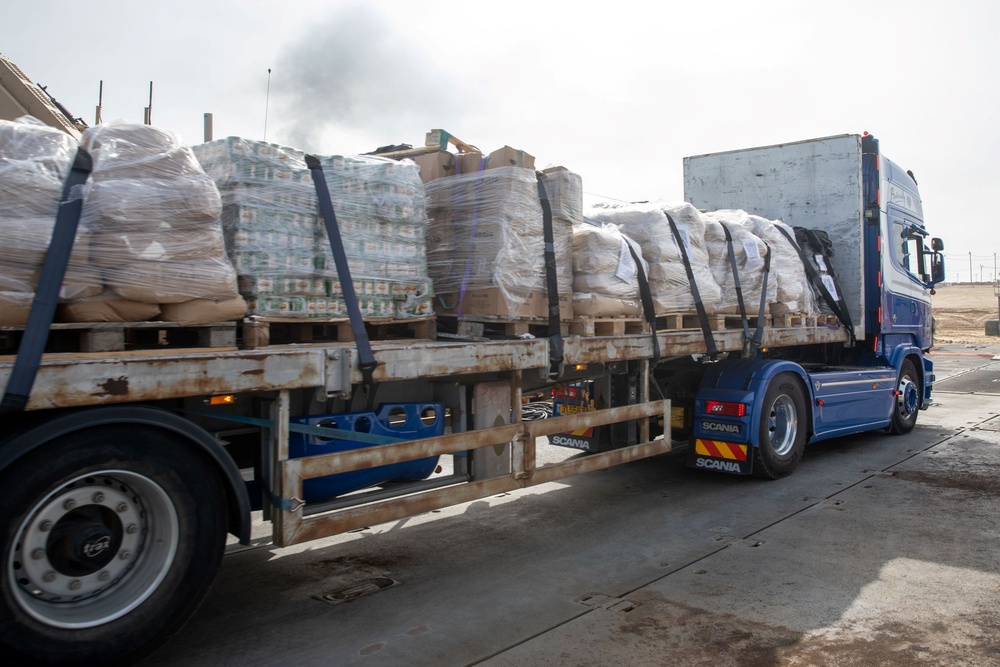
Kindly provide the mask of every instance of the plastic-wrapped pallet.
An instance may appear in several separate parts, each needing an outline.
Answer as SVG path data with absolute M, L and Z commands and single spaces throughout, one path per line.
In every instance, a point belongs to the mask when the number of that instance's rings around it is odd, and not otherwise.
M 78 147 L 77 141 L 65 133 L 26 116 L 14 121 L 0 120 L 0 233 L 4 241 L 0 245 L 0 325 L 22 325 L 26 323 L 42 264 L 50 242 L 64 185 Z M 88 255 L 90 232 L 86 225 L 79 225 L 60 295 L 61 299 L 86 298 L 101 292 L 100 275 L 90 264 Z
M 776 278 L 777 302 L 771 306 L 771 314 L 792 313 L 814 314 L 816 309 L 815 299 L 799 253 L 784 234 L 778 228 L 783 228 L 794 240 L 794 230 L 780 220 L 771 220 L 755 215 L 747 215 L 745 226 L 769 245 L 771 249 L 771 272 Z
M 226 255 L 221 222 L 221 199 L 213 182 L 202 169 L 190 148 L 181 145 L 177 135 L 151 126 L 118 122 L 87 128 L 81 142 L 94 161 L 82 220 L 91 231 L 90 261 L 101 270 L 107 292 L 102 297 L 149 304 L 181 304 L 197 302 L 190 314 L 180 305 L 173 310 L 187 324 L 238 318 L 246 309 L 238 293 L 235 272 Z M 116 310 L 122 313 L 134 312 L 127 307 Z M 85 304 L 78 312 L 88 312 Z
M 747 315 L 751 317 L 758 315 L 763 281 L 767 244 L 745 226 L 749 215 L 743 210 L 720 210 L 701 214 L 706 223 L 705 236 L 711 271 L 722 290 L 721 309 L 725 312 L 738 313 L 738 300 L 736 295 L 735 284 L 724 227 L 728 230 L 732 239 L 736 267 Z M 772 264 L 767 282 L 766 305 L 777 302 L 777 275 Z
M 602 203 L 588 208 L 587 217 L 598 223 L 616 224 L 624 234 L 638 243 L 642 250 L 643 259 L 649 263 L 649 284 L 657 314 L 695 310 L 694 299 L 679 247 L 675 239 L 666 216 L 668 213 L 675 223 L 688 256 L 701 301 L 710 313 L 718 308 L 721 300 L 721 290 L 709 268 L 709 259 L 705 244 L 705 224 L 699 212 L 689 204 L 627 203 Z
M 551 167 L 543 170 L 541 176 L 551 208 L 553 220 L 553 233 L 556 261 L 556 268 L 558 292 L 564 294 L 570 291 L 574 278 L 573 256 L 574 230 L 575 225 L 584 223 L 583 210 L 583 188 L 581 176 L 563 167 Z
M 410 160 L 400 161 L 374 156 L 325 156 L 320 159 L 333 202 L 351 273 L 356 285 L 360 282 L 359 301 L 363 313 L 375 317 L 414 318 L 433 315 L 433 289 L 428 274 L 426 246 L 427 218 L 424 187 L 416 163 Z M 318 267 L 329 280 L 336 281 L 337 274 L 325 225 L 321 225 L 318 234 Z
M 198 157 L 221 190 L 227 248 L 238 273 L 241 293 L 248 299 L 251 314 L 271 317 L 314 318 L 347 318 L 342 289 L 304 153 L 300 150 L 234 137 L 193 147 Z M 320 156 L 362 315 L 367 318 L 411 318 L 432 315 L 432 286 L 427 274 L 425 246 L 426 214 L 418 168 L 410 161 L 400 162 L 369 156 Z
M 498 315 L 520 313 L 535 291 L 544 289 L 544 244 L 542 210 L 539 199 L 535 171 L 519 167 L 501 167 L 482 171 L 436 179 L 425 184 L 429 225 L 427 242 L 428 268 L 436 290 L 446 302 L 450 300 L 460 316 L 466 307 L 465 296 L 472 294 L 497 294 Z M 565 240 L 555 253 L 568 256 Z
M 328 316 L 329 311 L 340 311 L 339 300 L 328 298 L 326 282 L 316 271 L 316 237 L 319 221 L 316 196 L 303 151 L 237 137 L 227 138 L 194 146 L 193 150 L 204 170 L 213 179 L 221 194 L 223 226 L 227 251 L 238 276 L 239 291 L 247 301 L 249 314 L 286 317 Z
M 629 247 L 631 243 L 642 264 L 643 271 L 648 275 L 649 267 L 643 258 L 638 244 L 622 235 L 617 226 L 608 224 L 600 226 L 587 223 L 580 223 L 573 226 L 573 297 L 575 314 L 595 317 L 642 316 L 637 268 Z

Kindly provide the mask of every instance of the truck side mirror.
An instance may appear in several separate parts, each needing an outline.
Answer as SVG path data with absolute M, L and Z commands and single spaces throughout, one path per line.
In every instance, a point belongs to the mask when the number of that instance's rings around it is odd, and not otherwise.
M 944 246 L 943 241 L 939 238 L 931 238 L 931 247 L 933 251 L 939 252 L 944 250 Z
M 943 255 L 939 252 L 935 252 L 931 257 L 931 286 L 935 285 L 945 280 L 945 264 Z M 932 242 L 932 248 L 934 245 L 932 240 Z

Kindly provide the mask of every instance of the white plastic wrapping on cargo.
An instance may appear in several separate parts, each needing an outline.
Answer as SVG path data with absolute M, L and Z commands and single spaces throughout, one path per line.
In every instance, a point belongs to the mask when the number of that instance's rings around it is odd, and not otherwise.
M 55 224 L 64 185 L 78 148 L 77 141 L 62 131 L 45 125 L 36 119 L 26 116 L 13 121 L 0 120 L 0 234 L 4 240 L 0 247 L 0 323 L 7 325 L 23 325 L 26 321 Z M 86 225 L 79 225 L 60 295 L 62 299 L 90 297 L 101 292 L 100 276 L 89 260 L 89 241 L 91 234 Z M 83 196 L 83 191 L 77 191 L 69 196 Z
M 429 225 L 427 241 L 428 269 L 438 293 L 456 302 L 468 293 L 486 290 L 497 290 L 509 313 L 516 313 L 534 293 L 545 290 L 545 248 L 542 210 L 535 171 L 520 167 L 501 167 L 436 179 L 425 184 Z M 560 203 L 560 197 L 582 197 L 582 190 L 573 191 L 572 183 L 563 174 L 552 177 L 553 194 L 548 197 L 553 206 L 553 230 L 559 294 L 568 294 L 571 288 L 572 274 L 572 221 L 564 215 L 575 205 Z M 555 187 L 555 179 L 561 179 L 562 189 Z
M 756 235 L 768 243 L 772 251 L 771 270 L 776 279 L 776 302 L 771 308 L 772 313 L 789 312 L 793 313 L 814 314 L 816 310 L 815 298 L 799 253 L 785 235 L 778 228 L 782 228 L 794 239 L 794 230 L 783 222 L 741 212 L 746 218 L 744 225 Z
M 608 224 L 598 226 L 587 223 L 579 223 L 573 226 L 573 272 L 574 312 L 581 315 L 606 317 L 617 316 L 634 316 L 641 313 L 641 306 L 637 309 L 640 298 L 638 270 L 629 245 L 636 251 L 644 272 L 648 275 L 649 267 L 643 258 L 638 244 L 624 237 L 616 225 Z
M 591 206 L 585 214 L 593 222 L 617 225 L 623 234 L 638 243 L 642 250 L 643 259 L 649 264 L 648 281 L 657 314 L 695 310 L 695 302 L 679 248 L 667 218 L 668 213 L 674 221 L 688 256 L 692 272 L 703 304 L 710 313 L 720 308 L 721 290 L 710 269 L 708 253 L 705 247 L 705 223 L 698 211 L 688 203 L 677 204 L 648 202 L 644 203 L 602 203 Z
M 229 303 L 238 298 L 235 273 L 225 253 L 220 216 L 222 203 L 213 182 L 203 171 L 190 148 L 182 145 L 176 134 L 147 125 L 115 122 L 88 128 L 80 141 L 94 160 L 81 222 L 90 232 L 89 262 L 101 272 L 103 286 L 116 297 L 129 301 L 151 304 L 182 303 L 195 300 Z M 143 311 L 122 306 L 115 311 L 125 313 Z
M 347 317 L 346 305 L 311 175 L 301 150 L 235 137 L 231 137 L 194 147 L 195 153 L 222 193 L 226 248 L 238 274 L 239 291 L 248 300 L 250 313 L 259 316 L 337 318 Z M 427 272 L 425 245 L 427 224 L 423 190 L 417 166 L 411 161 L 400 162 L 372 156 L 319 156 L 363 317 L 370 318 L 411 318 L 432 315 L 433 288 Z
M 722 291 L 720 308 L 728 312 L 738 313 L 738 301 L 736 293 L 736 279 L 738 278 L 743 297 L 747 315 L 751 317 L 756 316 L 759 311 L 768 248 L 766 243 L 746 226 L 747 216 L 745 211 L 724 210 L 702 213 L 705 223 L 705 237 L 711 271 Z M 773 261 L 768 274 L 765 305 L 777 302 L 777 276 Z M 725 231 L 730 233 L 736 266 L 736 274 L 734 278 Z

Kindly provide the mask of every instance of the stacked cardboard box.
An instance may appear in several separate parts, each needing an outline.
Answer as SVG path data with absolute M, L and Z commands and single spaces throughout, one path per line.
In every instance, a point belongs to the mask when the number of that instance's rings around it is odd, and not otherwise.
M 523 151 L 505 147 L 487 155 L 468 153 L 452 155 L 450 160 L 439 152 L 425 156 L 421 168 L 427 194 L 429 227 L 427 240 L 428 268 L 438 294 L 438 311 L 451 314 L 535 319 L 547 317 L 548 307 L 545 277 L 545 249 L 542 211 L 533 157 Z M 572 245 L 572 211 L 582 210 L 582 194 L 577 177 L 567 170 L 556 170 L 544 179 L 553 192 L 555 247 L 561 319 L 571 319 Z M 440 173 L 449 174 L 438 178 L 430 178 Z
M 341 318 L 347 316 L 343 293 L 312 180 L 303 151 L 235 137 L 195 146 L 195 152 L 222 192 L 226 245 L 239 276 L 240 291 L 249 302 L 251 314 L 274 317 L 311 318 Z M 433 290 L 427 272 L 425 248 L 426 218 L 423 191 L 416 165 L 375 157 L 324 156 L 320 157 L 362 315 L 367 318 L 411 318 L 432 315 Z

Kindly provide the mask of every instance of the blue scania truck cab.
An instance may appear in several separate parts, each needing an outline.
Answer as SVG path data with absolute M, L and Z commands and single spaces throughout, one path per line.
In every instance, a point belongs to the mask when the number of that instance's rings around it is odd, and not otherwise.
M 943 242 L 927 235 L 916 177 L 881 154 L 878 139 L 865 135 L 842 135 L 778 145 L 689 157 L 684 160 L 685 200 L 702 210 L 738 209 L 795 227 L 825 232 L 834 250 L 828 260 L 836 277 L 842 311 L 837 322 L 852 332 L 847 342 L 814 344 L 804 327 L 801 345 L 760 350 L 707 363 L 704 359 L 678 358 L 661 363 L 655 375 L 664 392 L 673 399 L 672 437 L 689 442 L 688 464 L 696 468 L 776 479 L 789 474 L 798 466 L 807 444 L 854 433 L 879 430 L 903 435 L 914 428 L 919 410 L 928 407 L 934 381 L 933 364 L 925 355 L 932 345 L 931 295 L 935 284 L 944 279 Z

